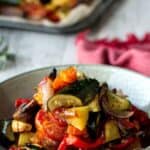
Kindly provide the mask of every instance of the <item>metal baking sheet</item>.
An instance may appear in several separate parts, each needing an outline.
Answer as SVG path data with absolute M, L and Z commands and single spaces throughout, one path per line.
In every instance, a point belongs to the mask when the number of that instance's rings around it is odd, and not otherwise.
M 45 25 L 33 24 L 29 23 L 28 21 L 24 22 L 14 21 L 10 21 L 9 17 L 1 18 L 0 19 L 0 27 L 3 28 L 12 28 L 25 30 L 36 31 L 50 33 L 73 33 L 78 32 L 84 29 L 89 28 L 101 17 L 102 17 L 107 9 L 111 6 L 113 2 L 118 1 L 116 0 L 102 0 L 102 2 L 96 6 L 96 7 L 92 13 L 87 17 L 82 20 L 78 23 L 73 24 L 73 25 L 61 27 L 50 27 Z

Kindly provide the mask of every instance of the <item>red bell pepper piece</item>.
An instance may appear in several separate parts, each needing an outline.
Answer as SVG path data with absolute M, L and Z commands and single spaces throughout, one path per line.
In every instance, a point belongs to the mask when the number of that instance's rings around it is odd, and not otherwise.
M 8 149 L 11 150 L 21 150 L 21 148 L 14 146 L 12 146 Z
M 120 119 L 119 122 L 127 129 L 131 129 L 136 128 L 136 125 L 132 122 L 129 121 L 129 119 Z
M 56 12 L 50 11 L 48 11 L 47 14 L 47 18 L 53 22 L 58 23 L 61 19 Z
M 103 144 L 104 144 L 104 138 L 99 138 L 94 142 L 87 142 L 83 140 L 78 137 L 70 135 L 66 135 L 60 144 L 58 148 L 58 150 L 66 150 L 67 148 L 67 146 L 73 146 L 77 148 L 87 149 L 88 148 L 93 149 L 99 147 Z
M 139 121 L 140 125 L 149 125 L 150 124 L 150 120 L 147 113 L 141 110 L 140 110 L 134 106 L 132 106 L 132 111 L 133 109 L 134 113 L 133 117 L 138 121 Z
M 27 104 L 31 101 L 28 99 L 23 98 L 19 98 L 15 100 L 15 107 L 17 108 L 24 104 Z
M 120 144 L 117 144 L 111 147 L 112 150 L 125 150 L 128 146 L 136 141 L 136 138 L 134 137 L 129 137 L 129 138 L 122 140 L 124 141 Z

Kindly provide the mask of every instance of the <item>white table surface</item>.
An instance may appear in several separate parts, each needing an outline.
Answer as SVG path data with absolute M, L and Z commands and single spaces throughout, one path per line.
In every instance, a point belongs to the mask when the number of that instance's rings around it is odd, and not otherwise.
M 10 51 L 16 54 L 16 62 L 7 64 L 6 68 L 0 71 L 0 82 L 6 79 L 23 72 L 42 67 L 51 65 L 74 64 L 78 63 L 76 56 L 76 51 L 74 43 L 75 35 L 53 35 L 49 34 L 32 32 L 15 30 L 11 29 L 4 29 L 0 28 L 0 33 L 8 38 L 10 45 Z M 120 6 L 116 8 L 116 10 L 110 13 L 103 19 L 103 23 L 98 29 L 95 35 L 97 37 L 105 37 L 103 36 L 112 37 L 119 37 L 124 38 L 127 33 L 131 32 L 135 33 L 139 36 L 141 36 L 150 29 L 150 0 L 125 0 Z

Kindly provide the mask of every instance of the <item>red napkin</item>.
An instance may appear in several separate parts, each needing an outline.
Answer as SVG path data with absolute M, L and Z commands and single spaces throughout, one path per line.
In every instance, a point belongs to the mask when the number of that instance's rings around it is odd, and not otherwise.
M 129 34 L 126 39 L 126 40 L 123 41 L 116 38 L 111 40 L 109 40 L 106 38 L 94 41 L 91 41 L 86 38 L 87 32 L 83 32 L 78 35 L 76 40 L 77 54 L 78 59 L 79 63 L 86 64 L 106 64 L 127 68 L 136 71 L 145 75 L 150 76 L 150 33 L 146 34 L 142 39 L 138 39 L 134 34 Z

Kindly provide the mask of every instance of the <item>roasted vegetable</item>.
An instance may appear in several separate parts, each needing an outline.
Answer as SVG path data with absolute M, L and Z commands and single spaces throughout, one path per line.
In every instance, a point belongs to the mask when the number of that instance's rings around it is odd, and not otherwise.
M 141 148 L 138 138 L 134 137 L 129 137 L 124 139 L 123 140 L 122 138 L 121 143 L 117 144 L 119 143 L 112 145 L 114 144 L 110 145 L 110 149 L 115 150 L 133 150 L 138 149 L 136 150 L 141 150 Z
M 18 141 L 18 146 L 24 146 L 29 143 L 31 143 L 31 139 L 34 135 L 34 133 L 30 132 L 23 132 L 25 133 L 20 133 Z
M 67 123 L 73 126 L 82 131 L 83 130 L 84 130 L 87 124 L 89 114 L 89 110 L 88 106 L 84 106 L 80 107 L 77 107 L 68 109 L 67 111 L 71 113 L 74 113 L 74 116 L 72 117 L 66 117 L 66 121 L 69 122 Z
M 1 120 L 0 123 L 0 144 L 1 144 L 6 147 L 8 147 L 15 142 L 15 136 L 12 130 L 11 124 L 11 120 Z
M 110 107 L 111 107 L 112 110 L 117 111 L 127 110 L 131 108 L 131 104 L 127 98 L 125 97 L 123 97 L 119 95 L 115 94 L 117 92 L 113 93 L 114 92 L 110 91 L 108 86 L 105 82 L 100 88 L 100 100 L 104 99 L 103 100 L 108 102 Z
M 82 100 L 83 104 L 86 104 L 92 101 L 95 97 L 99 90 L 99 84 L 97 80 L 93 79 L 83 79 L 85 80 L 80 80 L 73 83 L 65 87 L 58 92 L 60 94 L 70 94 L 78 97 Z
M 27 145 L 25 146 L 31 150 L 43 150 L 45 149 L 40 146 L 41 145 L 34 144 L 25 144 Z
M 58 150 L 68 150 L 68 146 L 73 146 L 73 148 L 84 149 L 88 149 L 92 150 L 97 149 L 97 148 L 102 146 L 103 143 L 104 145 L 104 139 L 100 137 L 96 139 L 96 140 L 92 142 L 88 142 L 78 137 L 70 135 L 67 135 L 67 137 L 66 135 L 60 144 L 58 148 Z
M 87 129 L 89 134 L 91 138 L 92 139 L 96 139 L 98 137 L 99 133 L 100 124 L 101 120 L 101 113 L 99 112 L 89 112 L 89 116 L 87 125 Z
M 74 107 L 81 106 L 82 104 L 81 100 L 77 97 L 71 95 L 65 94 L 67 95 L 63 94 L 58 94 L 54 96 L 48 100 L 48 108 L 51 112 L 52 111 L 58 108 L 63 107 L 67 108 L 68 107 Z
M 67 127 L 67 126 L 66 122 L 63 122 L 59 117 L 55 118 L 55 114 L 50 113 L 52 112 L 47 112 L 41 109 L 37 114 L 35 120 L 35 125 L 37 130 L 36 134 L 40 140 L 44 145 L 46 144 L 51 145 L 52 143 L 56 145 L 56 141 L 60 141 L 62 140 Z
M 71 125 L 68 125 L 67 130 L 67 134 L 75 136 L 80 136 L 84 137 L 82 136 L 87 135 L 87 133 L 86 129 L 82 130 L 82 131 L 78 129 Z
M 0 0 L 0 5 L 2 2 L 2 4 L 15 5 L 19 5 L 21 2 L 21 0 Z
M 52 72 L 50 72 L 49 77 L 52 81 L 53 80 L 55 79 L 57 75 L 57 71 L 56 68 L 53 68 Z
M 131 104 L 128 99 L 121 97 L 109 91 L 107 93 L 109 102 L 109 106 L 110 106 L 112 110 L 117 111 L 129 110 L 131 108 Z
M 88 104 L 88 106 L 90 110 L 90 111 L 95 112 L 99 112 L 101 110 L 98 100 L 99 102 L 99 95 L 96 95 L 94 99 L 93 99 L 91 103 Z
M 112 120 L 108 121 L 107 121 L 105 125 L 105 141 L 108 142 L 115 140 L 120 138 L 119 127 L 118 129 L 116 121 Z
M 51 2 L 51 0 L 41 0 L 39 1 L 43 4 L 47 4 Z
M 130 110 L 131 106 L 131 103 L 125 98 L 119 96 L 115 94 L 108 90 L 107 86 L 105 85 L 103 85 L 101 90 L 100 97 L 100 103 L 102 106 L 105 112 L 115 117 L 120 118 L 127 118 L 131 117 L 134 113 L 134 112 Z
M 37 92 L 38 93 L 34 94 L 34 99 L 39 105 L 43 105 L 43 107 L 46 111 L 47 109 L 47 105 L 48 99 L 52 97 L 54 94 L 54 90 L 52 86 L 52 79 L 48 78 L 50 77 L 46 77 L 44 78 L 43 78 L 41 82 L 39 84 L 37 88 Z
M 78 149 L 89 150 L 131 150 L 138 148 L 140 149 L 149 146 L 150 132 L 150 120 L 148 114 L 132 105 L 121 90 L 114 89 L 110 89 L 106 83 L 101 85 L 97 80 L 86 77 L 82 72 L 78 72 L 75 67 L 69 67 L 69 68 L 61 70 L 57 73 L 56 69 L 55 69 L 39 83 L 36 94 L 33 96 L 33 100 L 21 98 L 17 99 L 15 103 L 16 112 L 13 116 L 13 120 L 7 120 L 7 122 L 0 122 L 0 144 L 6 146 L 6 149 L 13 150 L 57 150 L 74 150 Z M 44 5 L 40 5 L 40 0 L 36 0 L 35 3 L 42 6 L 47 6 L 47 1 L 43 1 Z M 27 1 L 32 5 L 32 0 Z M 12 144 L 10 148 L 10 144 Z
M 30 101 L 30 99 L 20 98 L 19 98 L 15 100 L 15 108 L 18 109 L 19 107 L 27 105 Z
M 105 112 L 109 113 L 108 114 L 113 116 L 117 118 L 129 118 L 135 113 L 132 111 L 112 111 L 111 108 L 110 108 L 108 103 L 102 102 L 103 110 L 104 108 Z
M 33 119 L 35 116 L 40 107 L 39 106 L 36 101 L 32 100 L 28 103 L 29 104 L 23 105 L 17 109 L 17 111 L 13 114 L 13 118 L 16 120 L 32 123 L 34 120 Z
M 19 9 L 21 8 L 17 6 L 7 5 L 6 3 L 6 5 L 2 3 L 2 5 L 0 0 L 0 2 L 0 15 L 2 15 L 12 17 L 12 16 L 17 17 L 22 17 L 23 15 L 24 14 L 22 9 Z M 14 60 L 15 57 L 12 55 L 8 55 L 7 58 L 11 60 Z
M 102 100 L 107 98 L 107 93 L 109 89 L 108 85 L 106 84 L 108 83 L 104 83 L 100 86 L 99 99 L 99 104 L 101 105 Z
M 107 101 L 103 99 L 102 104 L 102 106 L 106 113 L 107 113 L 117 118 L 127 118 L 131 117 L 134 113 L 133 111 L 123 110 L 125 111 L 120 111 L 112 109 L 112 108 L 108 101 Z
M 72 1 L 68 0 L 51 0 L 51 2 L 49 3 L 47 3 L 47 7 L 51 10 L 60 9 L 58 8 L 62 9 L 60 8 L 64 9 L 63 8 L 67 9 L 71 9 L 71 8 L 76 6 L 78 1 L 76 0 L 70 0 Z
M 21 121 L 15 120 L 13 120 L 11 125 L 12 127 L 13 132 L 17 132 L 15 133 L 22 132 L 27 132 L 31 131 L 32 127 L 32 125 Z
M 75 67 L 67 67 L 69 68 L 60 71 L 57 75 L 57 76 L 53 82 L 53 88 L 56 92 L 57 91 L 66 86 L 69 84 L 70 84 L 76 81 L 77 79 L 77 71 Z M 57 18 L 56 16 L 55 18 Z
M 144 130 L 140 136 L 140 139 L 142 147 L 147 148 L 145 147 L 149 146 L 150 136 L 150 125 L 148 128 L 144 129 Z

